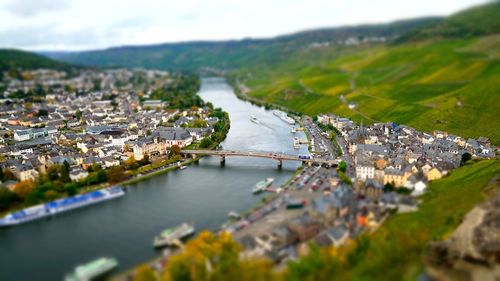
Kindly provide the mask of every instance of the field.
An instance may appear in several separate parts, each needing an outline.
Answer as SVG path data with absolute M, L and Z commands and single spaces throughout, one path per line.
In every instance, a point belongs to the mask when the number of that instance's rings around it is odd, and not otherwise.
M 331 112 L 352 118 L 359 122 L 362 117 L 366 122 L 389 121 L 409 125 L 424 131 L 443 130 L 466 137 L 488 136 L 496 144 L 500 143 L 500 120 L 496 115 L 500 107 L 500 41 L 500 34 L 472 39 L 435 40 L 403 45 L 370 45 L 344 50 L 338 47 L 304 50 L 279 64 L 266 67 L 242 69 L 237 73 L 251 89 L 250 95 L 262 100 L 287 106 L 293 109 L 312 115 Z M 349 109 L 347 105 L 352 102 L 358 106 L 355 110 Z

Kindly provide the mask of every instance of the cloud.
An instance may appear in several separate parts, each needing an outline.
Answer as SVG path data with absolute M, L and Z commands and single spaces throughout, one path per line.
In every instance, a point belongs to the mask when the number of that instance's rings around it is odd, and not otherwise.
M 40 14 L 47 12 L 52 12 L 64 10 L 68 7 L 68 2 L 65 0 L 38 0 L 34 1 L 26 0 L 13 0 L 4 7 L 15 16 L 27 18 L 34 17 Z

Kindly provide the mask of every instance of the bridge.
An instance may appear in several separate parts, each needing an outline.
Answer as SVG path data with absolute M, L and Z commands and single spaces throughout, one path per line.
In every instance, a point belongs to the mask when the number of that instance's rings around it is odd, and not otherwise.
M 182 150 L 181 154 L 195 158 L 205 155 L 217 156 L 220 157 L 220 163 L 224 165 L 226 157 L 236 156 L 237 157 L 252 157 L 272 159 L 278 161 L 278 167 L 282 167 L 283 161 L 299 161 L 303 163 L 312 164 L 317 164 L 330 166 L 337 166 L 339 161 L 338 159 L 330 160 L 319 158 L 309 157 L 311 158 L 301 158 L 296 155 L 292 155 L 281 153 L 268 152 L 248 151 L 222 150 Z

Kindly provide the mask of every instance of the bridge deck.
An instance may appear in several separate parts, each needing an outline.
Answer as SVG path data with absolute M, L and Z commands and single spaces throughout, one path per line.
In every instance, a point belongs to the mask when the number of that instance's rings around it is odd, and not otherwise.
M 329 160 L 318 158 L 300 158 L 300 156 L 281 153 L 268 152 L 248 151 L 222 150 L 183 150 L 180 152 L 184 154 L 195 155 L 212 155 L 224 157 L 231 156 L 254 157 L 265 158 L 272 159 L 280 161 L 285 160 L 294 161 L 309 162 L 321 164 L 338 164 L 336 160 Z

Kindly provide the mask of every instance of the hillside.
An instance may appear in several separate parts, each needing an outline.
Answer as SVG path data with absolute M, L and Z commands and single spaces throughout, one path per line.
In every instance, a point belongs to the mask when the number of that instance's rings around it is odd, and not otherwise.
M 463 38 L 487 35 L 498 33 L 500 29 L 500 20 L 497 18 L 500 13 L 500 1 L 496 0 L 494 2 L 478 6 L 455 14 L 442 21 L 424 28 L 407 33 L 406 35 L 399 39 L 400 42 L 413 41 L 432 38 Z
M 475 26 L 480 30 L 498 34 L 470 37 L 475 32 L 465 32 L 463 38 L 429 38 L 402 44 L 365 44 L 350 48 L 326 47 L 317 49 L 301 50 L 280 63 L 269 65 L 248 65 L 233 74 L 251 89 L 249 96 L 268 102 L 284 105 L 296 110 L 312 115 L 319 113 L 331 112 L 367 122 L 382 121 L 392 121 L 409 125 L 425 131 L 442 130 L 465 137 L 488 136 L 496 144 L 500 143 L 500 119 L 496 116 L 500 106 L 500 29 L 498 25 L 500 14 L 497 2 L 461 12 L 423 30 L 433 30 L 464 19 L 473 19 L 480 15 L 489 14 L 488 19 Z M 349 108 L 349 104 L 356 106 L 353 110 Z
M 271 65 L 286 59 L 295 52 L 317 42 L 330 42 L 350 38 L 383 37 L 392 38 L 410 31 L 435 24 L 442 19 L 435 17 L 423 18 L 376 25 L 367 25 L 311 30 L 269 39 L 251 39 L 227 41 L 208 41 L 175 43 L 145 46 L 127 46 L 87 52 L 46 52 L 45 55 L 68 62 L 88 65 L 103 66 L 148 67 L 146 68 L 195 70 L 201 67 L 214 67 L 222 69 L 234 69 L 251 64 L 262 64 Z
M 53 60 L 44 56 L 29 52 L 11 49 L 0 49 L 0 71 L 8 71 L 18 69 L 35 69 L 39 68 L 58 69 L 63 69 L 69 67 L 67 64 Z

